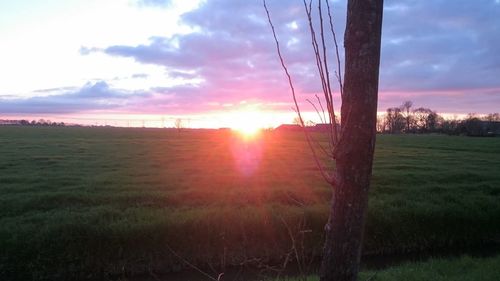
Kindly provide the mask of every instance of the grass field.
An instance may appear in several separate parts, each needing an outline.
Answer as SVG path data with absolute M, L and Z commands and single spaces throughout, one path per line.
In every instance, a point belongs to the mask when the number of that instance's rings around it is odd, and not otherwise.
M 500 274 L 500 256 L 487 258 L 473 258 L 465 256 L 458 258 L 449 260 L 437 259 L 432 259 L 428 261 L 415 263 L 410 263 L 404 264 L 378 271 L 365 271 L 360 273 L 359 280 L 384 281 L 420 281 L 424 280 L 441 281 L 495 281 L 499 280 Z M 305 278 L 269 279 L 273 281 L 317 281 L 320 279 L 316 276 L 312 276 Z
M 15 127 L 0 127 L 0 275 L 6 280 L 71 280 L 135 275 L 139 273 L 176 271 L 184 266 L 177 254 L 196 264 L 221 268 L 253 260 L 271 264 L 282 259 L 289 251 L 291 245 L 289 232 L 304 243 L 305 255 L 318 253 L 322 242 L 322 229 L 326 221 L 330 191 L 320 177 L 301 133 L 268 133 L 255 140 L 246 140 L 227 131 L 175 131 L 152 129 Z M 475 138 L 426 135 L 422 136 L 378 136 L 365 239 L 364 254 L 404 253 L 478 247 L 500 242 L 500 138 Z

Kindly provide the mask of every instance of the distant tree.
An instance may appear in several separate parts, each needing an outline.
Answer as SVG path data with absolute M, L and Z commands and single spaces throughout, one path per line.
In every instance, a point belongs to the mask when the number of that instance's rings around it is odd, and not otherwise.
M 296 125 L 300 125 L 301 126 L 302 124 L 301 119 L 298 117 L 294 117 L 293 121 L 292 119 L 292 124 Z
M 483 127 L 483 122 L 477 115 L 473 113 L 469 113 L 466 119 L 462 121 L 460 128 L 460 132 L 468 136 L 483 136 L 485 133 Z
M 385 115 L 383 116 L 378 116 L 377 119 L 377 132 L 382 133 L 386 132 L 386 127 L 387 127 L 386 123 L 386 119 Z
M 437 114 L 433 111 L 430 109 L 421 107 L 416 109 L 413 112 L 415 120 L 415 128 L 417 132 L 424 133 L 429 132 L 431 128 L 435 128 L 436 126 L 437 118 Z
M 459 127 L 461 123 L 460 120 L 458 120 L 455 118 L 451 119 L 444 119 L 441 124 L 441 131 L 446 134 L 452 135 L 456 135 L 459 134 Z
M 408 133 L 410 132 L 410 127 L 412 120 L 412 113 L 411 109 L 413 105 L 413 102 L 411 101 L 406 101 L 400 106 L 401 110 L 401 113 L 406 122 L 406 125 L 405 132 Z
M 427 132 L 435 132 L 437 129 L 439 120 L 439 116 L 435 111 L 431 111 L 427 116 L 426 125 Z
M 489 122 L 496 121 L 500 121 L 500 114 L 498 113 L 491 113 L 489 114 L 484 118 L 486 122 L 487 121 L 491 121 Z
M 309 120 L 305 122 L 305 126 L 308 127 L 313 127 L 317 124 L 311 120 Z
M 174 127 L 179 131 L 184 127 L 184 123 L 182 119 L 181 118 L 177 118 L 174 122 Z
M 396 133 L 400 133 L 405 127 L 405 119 L 401 113 L 401 108 L 397 107 L 392 107 L 394 108 L 388 108 L 386 114 L 386 122 L 387 130 L 392 134 Z
M 436 126 L 433 130 L 433 132 L 442 132 L 443 125 L 445 121 L 444 117 L 437 113 L 436 114 Z

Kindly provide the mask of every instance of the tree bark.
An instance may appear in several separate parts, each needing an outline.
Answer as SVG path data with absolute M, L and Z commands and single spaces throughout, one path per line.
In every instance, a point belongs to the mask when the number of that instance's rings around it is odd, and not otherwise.
M 347 21 L 344 44 L 345 48 L 345 77 L 344 81 L 341 114 L 341 122 L 342 128 L 341 137 L 335 150 L 336 168 L 335 176 L 337 185 L 334 186 L 329 221 L 325 227 L 326 237 L 320 273 L 320 281 L 333 281 L 356 280 L 359 268 L 364 228 L 365 213 L 367 208 L 376 132 L 376 121 L 380 56 L 381 34 L 383 7 L 383 0 L 348 0 Z

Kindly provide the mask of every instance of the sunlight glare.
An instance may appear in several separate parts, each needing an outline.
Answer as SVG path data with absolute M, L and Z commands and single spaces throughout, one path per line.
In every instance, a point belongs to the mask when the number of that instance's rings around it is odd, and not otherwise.
M 244 112 L 238 112 L 234 114 L 232 122 L 233 124 L 231 127 L 242 135 L 246 138 L 252 138 L 256 137 L 261 130 L 265 127 L 265 123 L 261 113 L 256 111 L 246 111 Z
M 243 126 L 235 128 L 239 133 L 246 137 L 253 137 L 257 135 L 260 132 L 261 128 L 257 126 L 253 126 L 253 125 L 251 126 Z

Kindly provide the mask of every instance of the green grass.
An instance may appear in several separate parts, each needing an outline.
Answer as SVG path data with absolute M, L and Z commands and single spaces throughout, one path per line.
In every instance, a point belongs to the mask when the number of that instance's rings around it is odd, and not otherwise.
M 455 259 L 433 259 L 423 262 L 409 263 L 392 267 L 378 271 L 364 271 L 360 273 L 358 280 L 385 281 L 420 281 L 424 280 L 443 281 L 496 281 L 500 279 L 500 256 L 489 258 L 473 258 L 465 256 Z M 320 279 L 316 276 L 310 276 L 305 279 L 303 278 L 290 278 L 280 279 L 281 281 L 317 281 Z
M 304 228 L 313 230 L 304 235 L 305 250 L 318 252 L 321 246 L 323 225 L 326 221 L 330 191 L 320 177 L 301 133 L 268 133 L 257 141 L 247 142 L 225 131 L 173 131 L 149 129 L 0 127 L 0 275 L 6 280 L 26 280 L 87 279 L 150 272 L 165 272 L 178 270 L 184 265 L 170 252 L 169 247 L 193 263 L 221 267 L 257 257 L 270 263 L 278 261 L 288 252 L 291 245 L 286 226 L 298 233 Z M 500 138 L 475 138 L 440 136 L 378 136 L 365 237 L 364 254 L 400 253 L 478 247 L 500 239 Z

